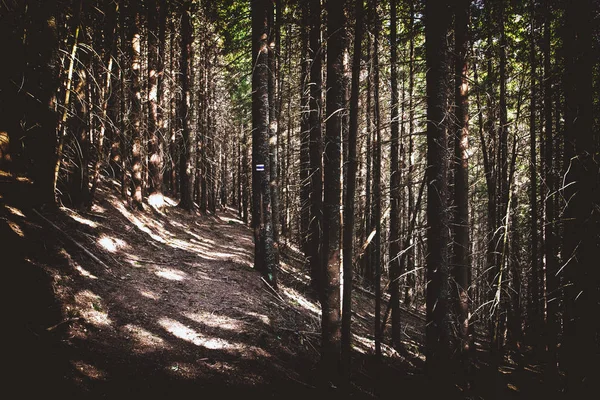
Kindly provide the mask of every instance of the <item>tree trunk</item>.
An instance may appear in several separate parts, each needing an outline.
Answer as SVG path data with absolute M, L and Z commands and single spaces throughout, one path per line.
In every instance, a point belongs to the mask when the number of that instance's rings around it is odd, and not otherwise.
M 398 60 L 397 51 L 397 1 L 393 0 L 390 5 L 391 9 L 390 35 L 391 55 L 391 122 L 390 155 L 390 221 L 389 244 L 389 256 L 390 264 L 389 268 L 391 313 L 392 319 L 392 345 L 399 351 L 401 344 L 401 336 L 399 294 L 400 266 L 400 204 L 401 200 L 399 160 L 399 120 L 398 77 L 397 64 Z
M 427 162 L 426 179 L 428 183 L 427 200 L 427 250 L 426 259 L 427 275 L 426 302 L 426 375 L 442 384 L 449 373 L 447 365 L 450 355 L 450 342 L 451 338 L 449 297 L 450 299 L 448 247 L 449 242 L 448 227 L 447 134 L 444 120 L 447 108 L 446 78 L 447 74 L 447 52 L 446 37 L 448 33 L 451 15 L 448 5 L 445 1 L 427 0 L 425 7 L 426 56 L 427 70 L 426 80 L 427 88 Z
M 357 147 L 360 81 L 363 29 L 363 0 L 356 0 L 355 7 L 354 53 L 353 58 L 348 139 L 348 161 L 344 210 L 343 237 L 343 292 L 341 344 L 341 360 L 345 380 L 349 379 L 350 375 L 351 349 L 351 343 L 352 337 L 351 326 L 353 271 L 353 255 L 355 199 L 357 164 Z
M 322 261 L 323 208 L 322 195 L 323 191 L 322 148 L 321 120 L 322 106 L 322 53 L 320 37 L 321 33 L 321 0 L 311 0 L 309 4 L 309 17 L 310 29 L 309 38 L 312 61 L 310 72 L 309 122 L 310 136 L 310 172 L 311 180 L 309 238 L 309 252 L 308 256 L 310 264 L 311 278 L 311 284 L 317 293 L 321 293 Z
M 597 153 L 600 133 L 593 130 L 593 108 L 592 85 L 593 80 L 592 33 L 593 2 L 589 0 L 565 3 L 565 52 L 565 100 L 566 104 L 565 127 L 565 172 L 563 192 L 567 203 L 564 218 L 563 266 L 566 282 L 564 293 L 565 310 L 564 321 L 563 349 L 567 391 L 573 397 L 585 397 L 585 393 L 593 393 L 598 384 L 598 328 L 600 277 L 598 270 L 599 249 L 598 245 L 599 223 L 600 218 L 597 207 L 600 181 L 597 161 L 593 156 Z
M 341 141 L 344 100 L 344 65 L 343 61 L 345 40 L 344 9 L 342 0 L 328 0 L 327 5 L 327 32 L 328 36 L 327 49 L 327 109 L 324 167 L 323 240 L 324 270 L 322 286 L 322 350 L 321 357 L 323 370 L 331 381 L 336 382 L 338 377 L 340 357 L 341 321 L 340 298 L 340 276 L 341 268 L 340 239 L 341 223 L 340 208 L 341 182 L 340 178 L 342 145 Z
M 193 210 L 194 206 L 193 200 L 194 160 L 195 146 L 194 135 L 191 131 L 189 124 L 190 96 L 190 69 L 189 65 L 191 60 L 192 42 L 192 27 L 190 19 L 190 10 L 191 4 L 189 0 L 186 0 L 182 6 L 181 49 L 181 56 L 180 65 L 181 77 L 182 97 L 180 105 L 180 114 L 182 133 L 182 153 L 180 157 L 179 169 L 180 189 L 181 196 L 179 206 L 185 210 Z
M 469 167 L 468 162 L 469 106 L 469 99 L 468 66 L 467 53 L 469 37 L 469 16 L 470 0 L 463 0 L 456 4 L 455 21 L 455 79 L 454 83 L 455 99 L 455 119 L 456 123 L 454 139 L 454 190 L 455 224 L 454 228 L 455 236 L 453 250 L 453 276 L 456 287 L 456 312 L 461 358 L 465 363 L 469 348 L 469 308 L 468 289 L 470 285 L 469 276 L 470 265 L 469 258 L 470 241 L 469 234 L 469 188 L 468 177 Z
M 252 157 L 253 223 L 255 242 L 255 256 L 254 261 L 255 269 L 263 273 L 268 283 L 276 287 L 277 256 L 273 236 L 272 215 L 269 176 L 270 178 L 269 149 L 269 96 L 268 92 L 269 84 L 268 46 L 267 37 L 270 28 L 268 22 L 272 19 L 273 7 L 271 2 L 267 0 L 252 0 L 252 45 L 253 62 L 252 89 Z

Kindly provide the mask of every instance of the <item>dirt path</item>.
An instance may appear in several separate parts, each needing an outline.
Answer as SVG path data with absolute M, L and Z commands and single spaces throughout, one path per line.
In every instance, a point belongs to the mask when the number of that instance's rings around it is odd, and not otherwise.
M 35 305 L 53 298 L 53 316 L 21 315 L 30 337 L 54 348 L 60 355 L 49 369 L 60 368 L 59 387 L 67 392 L 101 396 L 125 392 L 155 394 L 195 388 L 217 387 L 221 390 L 263 390 L 276 393 L 278 387 L 310 389 L 312 383 L 306 382 L 317 355 L 318 308 L 315 302 L 301 295 L 302 280 L 283 278 L 279 294 L 275 294 L 252 268 L 253 244 L 250 230 L 229 211 L 213 218 L 180 211 L 172 201 L 161 211 L 132 212 L 109 190 L 103 189 L 99 197 L 104 198 L 87 213 L 64 209 L 38 217 L 29 210 L 19 209 L 6 198 L 2 208 L 3 240 L 10 237 L 11 260 L 19 260 L 28 270 L 37 272 L 46 281 L 31 296 L 36 297 L 44 291 L 46 298 L 34 301 Z M 95 255 L 102 263 L 95 261 L 81 247 Z M 32 353 L 32 360 L 23 367 L 40 361 Z M 29 280 L 31 276 L 20 276 L 20 281 Z

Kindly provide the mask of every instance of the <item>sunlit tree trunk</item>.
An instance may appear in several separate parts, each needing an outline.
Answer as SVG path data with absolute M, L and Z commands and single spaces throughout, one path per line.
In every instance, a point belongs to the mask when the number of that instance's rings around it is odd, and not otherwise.
M 343 0 L 328 0 L 327 5 L 327 32 L 328 36 L 327 49 L 327 93 L 326 97 L 327 107 L 324 165 L 323 239 L 324 271 L 322 285 L 322 351 L 321 355 L 323 371 L 329 375 L 329 379 L 335 382 L 338 378 L 340 357 L 341 343 L 340 275 L 341 269 L 341 242 L 340 238 L 341 224 L 340 208 L 341 192 L 341 182 L 340 178 L 342 147 L 341 139 L 344 102 L 344 49 L 345 39 L 344 4 Z
M 463 359 L 468 354 L 469 346 L 468 336 L 469 332 L 469 308 L 468 289 L 470 285 L 470 272 L 469 252 L 470 248 L 469 225 L 469 186 L 468 177 L 469 167 L 468 163 L 469 107 L 469 97 L 468 64 L 467 55 L 469 36 L 469 14 L 470 0 L 462 0 L 455 5 L 455 69 L 454 73 L 455 117 L 456 125 L 454 131 L 454 197 L 455 213 L 454 228 L 455 236 L 453 250 L 453 276 L 455 285 L 456 303 L 456 315 L 458 326 L 458 338 L 460 342 L 460 353 Z
M 275 288 L 277 284 L 276 275 L 277 266 L 276 251 L 273 236 L 272 215 L 270 189 L 269 136 L 269 83 L 268 44 L 269 21 L 272 20 L 273 6 L 269 0 L 252 0 L 252 44 L 253 64 L 252 87 L 252 160 L 253 222 L 255 245 L 255 257 L 254 261 L 255 269 L 262 272 L 266 279 Z
M 361 64 L 363 29 L 363 17 L 364 7 L 363 0 L 355 0 L 355 9 L 354 50 L 352 69 L 348 142 L 348 161 L 346 185 L 346 193 L 344 205 L 343 240 L 343 297 L 341 343 L 341 360 L 344 373 L 344 379 L 349 379 L 350 372 L 352 331 L 351 333 L 352 305 L 353 265 L 354 255 L 353 251 L 355 210 L 355 200 L 357 165 L 357 144 Z

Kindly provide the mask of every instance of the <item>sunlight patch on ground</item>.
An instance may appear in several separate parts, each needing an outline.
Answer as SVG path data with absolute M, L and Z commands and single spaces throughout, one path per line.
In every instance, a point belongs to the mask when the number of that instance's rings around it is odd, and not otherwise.
M 207 312 L 201 312 L 197 313 L 184 313 L 183 315 L 191 320 L 210 327 L 228 330 L 238 332 L 243 328 L 244 323 L 235 319 L 228 317 L 224 315 L 215 314 Z
M 169 268 L 157 267 L 154 271 L 155 274 L 160 277 L 166 279 L 176 281 L 182 281 L 186 279 L 187 279 L 188 275 L 185 273 L 181 271 Z
M 167 318 L 161 318 L 158 322 L 164 329 L 176 337 L 194 344 L 194 345 L 204 347 L 213 350 L 235 350 L 241 347 L 238 345 L 232 344 L 225 340 L 220 338 L 209 337 L 205 337 L 199 333 L 177 321 Z
M 160 236 L 155 233 L 149 228 L 144 223 L 144 222 L 127 210 L 124 206 L 121 201 L 115 200 L 111 202 L 115 208 L 126 218 L 131 222 L 139 229 L 143 232 L 147 234 L 153 239 L 161 243 L 165 243 L 165 240 Z
M 87 377 L 94 380 L 105 380 L 107 375 L 105 372 L 92 365 L 79 360 L 80 361 L 72 361 L 73 366 L 81 373 Z
M 61 207 L 61 210 L 65 212 L 70 218 L 80 223 L 88 226 L 92 228 L 97 228 L 98 224 L 95 222 L 91 220 L 85 218 L 81 216 L 72 210 L 68 208 L 64 207 Z
M 263 323 L 267 325 L 270 325 L 270 321 L 271 322 L 269 317 L 263 314 L 256 313 L 251 311 L 243 311 L 247 314 L 258 319 L 259 320 Z
M 162 194 L 158 193 L 154 193 L 148 197 L 148 204 L 156 209 L 161 209 L 165 204 L 164 197 Z
M 7 221 L 7 222 L 9 226 L 17 235 L 21 237 L 25 237 L 25 235 L 20 226 L 12 221 Z
M 361 336 L 354 334 L 353 337 L 354 342 L 352 346 L 354 350 L 355 350 L 363 354 L 367 354 L 370 352 L 374 349 L 374 342 L 371 340 Z
M 165 203 L 173 207 L 177 205 L 178 204 L 176 200 L 167 196 L 163 196 L 164 198 Z
M 9 210 L 12 214 L 17 215 L 15 216 L 25 217 L 21 210 L 11 206 L 7 205 L 5 205 L 5 208 Z
M 227 223 L 233 223 L 242 224 L 244 223 L 240 220 L 236 218 L 231 218 L 223 216 L 219 216 L 219 218 L 223 221 Z
M 283 287 L 282 293 L 295 304 L 299 305 L 304 308 L 315 314 L 320 315 L 321 313 L 320 307 L 315 303 L 309 300 L 301 294 L 295 290 L 290 288 Z
M 157 301 L 160 299 L 160 296 L 159 296 L 153 292 L 145 290 L 140 290 L 140 294 L 144 297 Z
M 141 353 L 145 353 L 158 350 L 159 349 L 164 349 L 168 347 L 164 340 L 160 337 L 136 325 L 129 324 L 125 326 L 124 325 L 123 330 L 135 341 L 134 346 L 134 351 Z
M 101 214 L 106 212 L 106 209 L 101 206 L 97 204 L 93 204 L 91 208 L 91 211 L 97 213 Z
M 91 273 L 80 266 L 80 265 L 77 264 L 73 266 L 81 276 L 91 279 L 98 279 L 95 275 L 91 274 Z
M 106 250 L 111 253 L 115 253 L 117 250 L 129 247 L 126 242 L 118 238 L 113 238 L 105 235 L 101 235 L 98 241 L 99 245 Z
M 88 322 L 97 327 L 107 327 L 113 324 L 109 317 L 102 304 L 102 300 L 99 296 L 88 290 L 84 290 L 75 295 L 75 301 L 81 312 L 81 316 Z

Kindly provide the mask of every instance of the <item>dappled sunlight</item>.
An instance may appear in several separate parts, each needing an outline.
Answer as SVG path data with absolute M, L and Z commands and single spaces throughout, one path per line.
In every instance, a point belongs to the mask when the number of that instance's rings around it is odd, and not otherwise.
M 115 253 L 117 250 L 124 249 L 129 247 L 127 243 L 121 239 L 117 238 L 110 237 L 106 235 L 101 235 L 98 240 L 98 244 L 104 249 L 111 253 Z
M 8 226 L 12 229 L 11 230 L 19 236 L 21 237 L 25 237 L 25 235 L 20 226 L 14 222 L 12 221 L 7 221 Z
M 102 328 L 111 326 L 113 322 L 109 318 L 104 306 L 102 300 L 99 296 L 88 290 L 84 290 L 76 294 L 74 300 L 80 311 L 83 318 L 91 324 L 97 327 L 102 327 Z
M 169 348 L 170 346 L 166 343 L 164 339 L 152 333 L 137 325 L 129 324 L 121 328 L 129 338 L 133 340 L 133 348 L 135 352 L 142 353 L 146 353 Z
M 148 198 L 148 204 L 154 208 L 158 210 L 160 210 L 165 204 L 164 197 L 162 194 L 158 193 L 153 193 L 155 194 L 151 194 Z
M 20 209 L 7 205 L 3 206 L 10 211 L 13 214 L 20 217 L 25 217 L 25 216 Z
M 251 311 L 245 311 L 246 314 L 251 316 L 259 320 L 263 323 L 267 325 L 271 325 L 271 321 L 269 317 L 263 314 L 256 313 Z
M 87 377 L 94 380 L 106 380 L 107 376 L 105 372 L 98 368 L 90 364 L 80 360 L 74 360 L 76 361 L 71 361 L 72 365 L 82 374 Z
M 77 272 L 82 276 L 86 278 L 93 279 L 98 279 L 98 277 L 92 274 L 86 270 L 78 264 L 75 264 L 74 267 Z
M 80 223 L 88 226 L 92 228 L 96 228 L 98 227 L 98 223 L 83 217 L 74 211 L 70 209 L 65 207 L 61 207 L 61 210 L 72 219 Z
M 244 323 L 242 322 L 224 315 L 222 315 L 206 312 L 191 313 L 187 312 L 182 314 L 191 320 L 205 325 L 214 328 L 224 329 L 226 330 L 238 332 L 244 327 Z
M 154 273 L 158 276 L 162 278 L 174 281 L 182 281 L 186 279 L 187 279 L 188 275 L 185 273 L 181 271 L 169 268 L 168 268 L 159 267 L 155 268 Z
M 240 349 L 241 346 L 236 344 L 232 344 L 225 340 L 220 338 L 206 337 L 192 329 L 175 320 L 167 318 L 161 318 L 158 322 L 164 329 L 176 337 L 194 344 L 194 345 L 213 350 L 233 350 Z
M 144 290 L 140 289 L 139 292 L 143 297 L 153 300 L 157 301 L 160 300 L 160 296 L 153 292 L 148 290 Z
M 97 204 L 93 204 L 91 208 L 91 211 L 99 214 L 102 214 L 106 212 L 106 209 L 103 207 Z
M 303 295 L 297 291 L 291 288 L 283 287 L 281 293 L 286 297 L 291 300 L 293 304 L 298 305 L 313 313 L 317 315 L 321 315 L 321 310 L 318 304 L 308 299 Z

